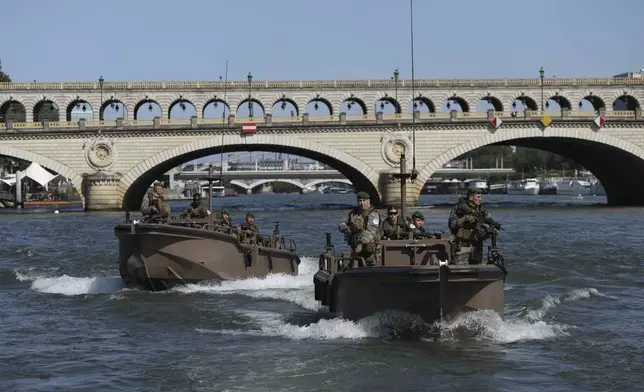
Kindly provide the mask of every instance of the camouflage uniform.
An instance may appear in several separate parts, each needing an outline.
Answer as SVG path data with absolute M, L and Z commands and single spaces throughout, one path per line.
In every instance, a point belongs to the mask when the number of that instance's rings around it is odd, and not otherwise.
M 368 208 L 363 210 L 358 207 L 354 208 L 343 220 L 339 225 L 339 230 L 343 233 L 347 239 L 347 243 L 352 249 L 354 256 L 363 257 L 368 265 L 375 265 L 378 256 L 377 251 L 380 235 L 380 215 L 372 205 Z
M 412 218 L 407 220 L 408 231 L 413 234 L 414 238 L 418 238 L 427 237 L 429 233 L 426 231 L 424 226 L 418 228 L 413 222 L 413 218 L 417 218 L 423 221 L 425 220 L 424 216 L 421 212 L 417 211 L 412 214 Z
M 171 208 L 164 200 L 163 196 L 155 193 L 154 191 L 149 191 L 144 197 L 141 205 L 140 210 L 143 215 L 143 221 L 147 223 L 156 223 L 167 219 L 171 213 Z
M 209 215 L 208 211 L 204 205 L 200 201 L 193 201 L 180 216 L 182 218 L 186 218 L 190 219 L 197 218 L 205 218 Z
M 408 226 L 404 219 L 399 215 L 395 220 L 389 217 L 383 220 L 381 230 L 381 235 L 382 239 L 386 239 L 393 240 L 400 239 L 401 235 L 408 232 Z
M 483 241 L 489 238 L 493 234 L 499 233 L 497 229 L 489 225 L 479 222 L 479 219 L 491 218 L 491 216 L 481 205 L 477 205 L 465 197 L 460 199 L 450 213 L 448 220 L 448 225 L 451 232 L 456 238 L 456 248 L 455 262 L 458 264 L 480 264 L 483 260 Z

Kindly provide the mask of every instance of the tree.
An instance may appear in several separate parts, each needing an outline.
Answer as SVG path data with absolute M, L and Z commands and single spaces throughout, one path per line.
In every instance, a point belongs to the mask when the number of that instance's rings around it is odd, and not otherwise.
M 10 77 L 5 73 L 2 70 L 2 64 L 0 59 L 0 82 L 2 82 L 11 83 L 12 81 Z

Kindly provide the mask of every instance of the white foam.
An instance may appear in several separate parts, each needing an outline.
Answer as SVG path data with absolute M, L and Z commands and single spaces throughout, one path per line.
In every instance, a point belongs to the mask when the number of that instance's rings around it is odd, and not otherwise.
M 123 288 L 123 281 L 118 277 L 73 277 L 66 275 L 58 277 L 42 278 L 38 278 L 33 281 L 31 287 L 32 290 L 44 293 L 69 295 L 70 296 L 88 294 L 97 294 L 114 293 Z
M 313 287 L 313 275 L 318 269 L 317 260 L 311 257 L 302 257 L 299 267 L 299 273 L 295 276 L 283 274 L 271 274 L 261 278 L 250 278 L 226 281 L 210 284 L 191 284 L 178 286 L 172 289 L 182 293 L 214 293 L 224 295 L 239 294 L 255 298 L 266 298 L 283 300 L 292 302 L 307 309 L 314 310 L 318 309 L 318 302 L 314 300 Z

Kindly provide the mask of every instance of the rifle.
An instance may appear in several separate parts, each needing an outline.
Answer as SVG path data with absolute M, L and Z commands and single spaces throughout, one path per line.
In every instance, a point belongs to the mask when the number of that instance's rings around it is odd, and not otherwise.
M 486 215 L 482 212 L 479 212 L 478 216 L 477 217 L 477 226 L 481 227 L 480 226 L 480 224 L 483 223 L 493 227 L 497 230 L 503 230 L 500 223 L 497 222 L 492 218 L 488 215 Z

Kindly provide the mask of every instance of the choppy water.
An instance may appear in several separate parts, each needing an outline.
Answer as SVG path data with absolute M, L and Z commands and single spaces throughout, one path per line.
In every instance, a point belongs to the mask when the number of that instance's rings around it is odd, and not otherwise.
M 256 221 L 265 232 L 279 219 L 282 233 L 296 238 L 302 261 L 299 277 L 275 276 L 216 284 L 190 285 L 160 294 L 123 289 L 116 266 L 117 244 L 112 228 L 124 218 L 120 213 L 12 213 L 0 215 L 0 391 L 387 391 L 631 391 L 640 390 L 644 365 L 644 297 L 642 223 L 644 209 L 587 206 L 606 199 L 594 198 L 484 196 L 494 214 L 506 227 L 499 242 L 510 270 L 506 286 L 506 314 L 503 319 L 485 312 L 472 314 L 436 329 L 409 315 L 392 312 L 353 322 L 331 318 L 314 302 L 312 279 L 317 263 L 315 258 L 324 248 L 323 232 L 331 231 L 337 244 L 342 240 L 335 227 L 353 201 L 353 195 L 323 195 L 282 196 L 262 195 L 216 200 L 230 207 L 235 221 L 240 222 L 246 208 L 256 211 Z M 429 228 L 445 230 L 449 208 L 423 208 Z M 455 197 L 422 196 L 421 205 L 450 203 Z M 175 202 L 177 212 L 183 203 Z

